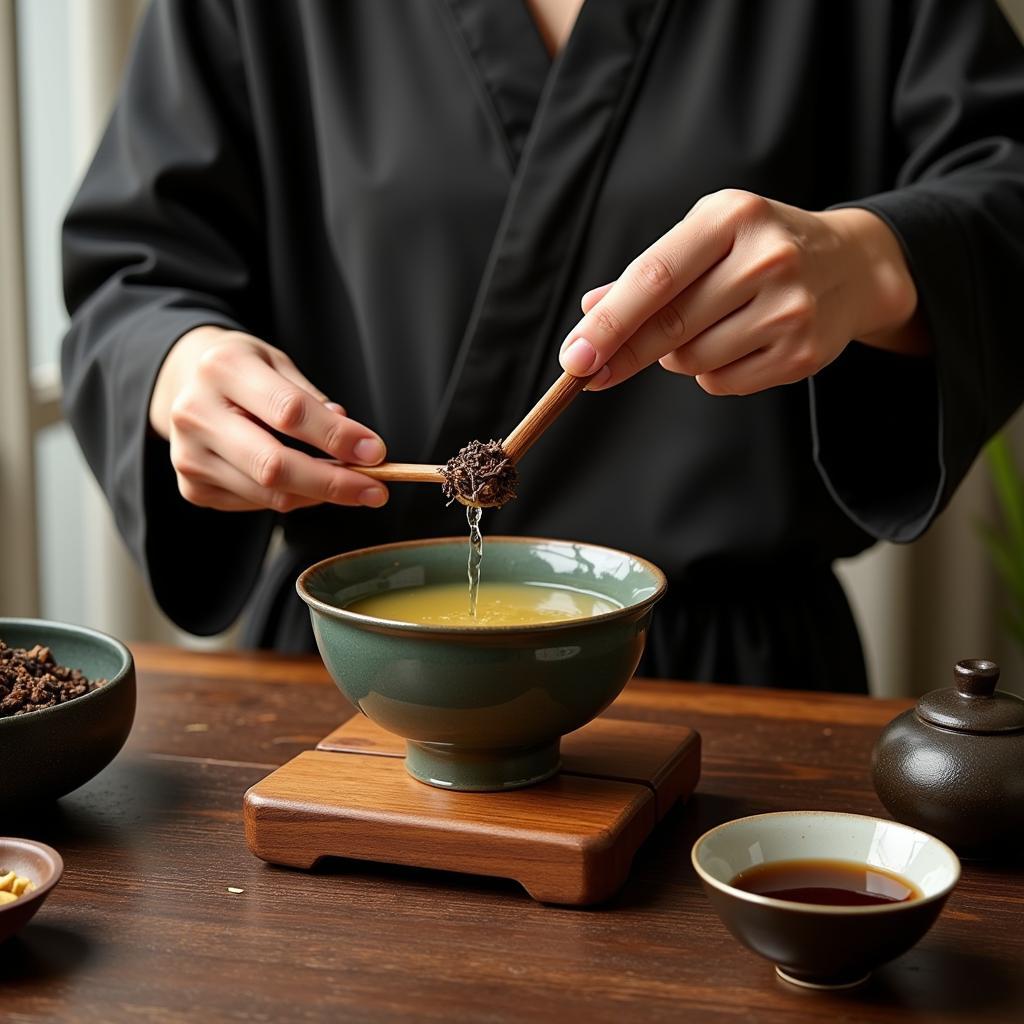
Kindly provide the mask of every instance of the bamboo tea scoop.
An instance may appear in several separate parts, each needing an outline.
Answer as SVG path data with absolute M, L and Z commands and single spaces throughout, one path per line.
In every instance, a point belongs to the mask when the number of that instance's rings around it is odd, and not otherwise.
M 398 482 L 443 483 L 444 479 L 442 472 L 444 467 L 440 465 L 390 462 L 384 462 L 374 466 L 363 466 L 347 464 L 341 464 L 373 479 L 389 482 Z
M 515 465 L 535 443 L 580 392 L 584 390 L 591 377 L 578 377 L 564 371 L 560 376 L 500 445 L 510 462 Z M 384 462 L 372 467 L 354 466 L 349 467 L 371 478 L 387 482 L 421 482 L 442 484 L 445 479 L 443 473 L 444 467 L 440 465 Z M 457 495 L 459 501 L 465 505 L 475 504 Z
M 564 371 L 522 420 L 502 442 L 502 448 L 512 463 L 517 464 L 523 456 L 552 424 L 578 394 L 583 391 L 591 379 L 591 376 L 579 377 Z

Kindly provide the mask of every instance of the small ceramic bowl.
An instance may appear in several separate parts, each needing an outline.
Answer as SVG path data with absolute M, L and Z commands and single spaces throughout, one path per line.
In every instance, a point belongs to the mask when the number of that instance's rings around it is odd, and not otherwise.
M 407 740 L 406 769 L 420 781 L 447 789 L 490 791 L 517 788 L 542 781 L 559 770 L 559 737 L 586 724 L 615 699 L 639 663 L 654 605 L 666 588 L 664 575 L 654 565 L 632 555 L 596 545 L 530 538 L 486 537 L 482 570 L 484 582 L 529 582 L 582 589 L 610 598 L 619 608 L 587 618 L 525 626 L 438 626 L 382 620 L 348 610 L 346 606 L 365 596 L 391 590 L 467 580 L 467 539 L 462 537 L 391 544 L 338 555 L 310 567 L 297 579 L 297 592 L 310 608 L 314 631 L 324 662 L 342 692 L 375 723 Z
M 0 808 L 33 807 L 58 798 L 87 782 L 113 759 L 125 742 L 132 725 L 135 708 L 135 671 L 132 657 L 126 646 L 112 637 L 84 627 L 43 620 L 0 618 L 0 638 L 10 647 L 30 648 L 37 644 L 49 647 L 58 663 L 81 670 L 90 679 L 108 679 L 106 685 L 66 703 L 14 717 L 0 717 Z
M 959 859 L 947 845 L 923 832 L 895 822 L 847 813 L 799 811 L 757 815 L 728 822 L 705 833 L 694 845 L 691 859 L 712 905 L 732 934 L 750 949 L 773 962 L 781 979 L 812 988 L 845 988 L 864 982 L 871 970 L 909 950 L 931 927 L 960 876 Z M 729 884 L 739 873 L 761 864 L 804 859 L 838 860 L 881 867 L 915 884 L 923 897 L 906 902 L 864 906 L 811 905 L 750 893 Z
M 13 902 L 0 904 L 0 943 L 22 929 L 39 909 L 61 877 L 63 870 L 63 859 L 54 849 L 45 844 L 27 839 L 0 837 L 0 872 L 13 871 L 20 877 L 28 878 L 35 887 L 31 892 L 27 892 Z

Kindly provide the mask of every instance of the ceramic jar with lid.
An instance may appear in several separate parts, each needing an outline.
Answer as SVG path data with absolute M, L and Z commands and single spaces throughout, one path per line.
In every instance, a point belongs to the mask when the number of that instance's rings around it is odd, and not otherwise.
M 933 691 L 920 698 L 916 707 L 898 716 L 883 731 L 873 752 L 873 780 L 877 794 L 893 817 L 942 839 L 961 852 L 980 854 L 998 853 L 1000 841 L 1024 830 L 1024 699 L 996 689 L 1000 668 L 989 660 L 965 660 L 956 664 L 953 687 Z

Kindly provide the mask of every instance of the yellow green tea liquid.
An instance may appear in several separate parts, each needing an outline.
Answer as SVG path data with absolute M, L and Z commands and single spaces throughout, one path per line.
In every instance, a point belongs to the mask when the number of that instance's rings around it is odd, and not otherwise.
M 402 622 L 454 626 L 504 626 L 537 624 L 589 617 L 614 610 L 621 606 L 608 598 L 581 590 L 530 583 L 507 583 L 483 581 L 479 583 L 475 613 L 467 606 L 466 583 L 447 583 L 390 591 L 361 599 L 348 606 L 349 610 L 378 618 Z

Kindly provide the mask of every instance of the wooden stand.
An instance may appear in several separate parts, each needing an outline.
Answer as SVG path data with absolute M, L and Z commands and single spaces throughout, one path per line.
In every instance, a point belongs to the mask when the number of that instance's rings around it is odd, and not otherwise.
M 502 793 L 462 793 L 433 788 L 410 777 L 403 765 L 404 743 L 359 714 L 326 737 L 315 750 L 303 752 L 251 788 L 244 797 L 245 836 L 252 852 L 265 861 L 309 870 L 325 855 L 517 879 L 538 902 L 584 905 L 609 899 L 624 883 L 636 851 L 676 800 L 685 800 L 696 786 L 700 769 L 700 735 L 685 727 L 601 717 L 562 739 L 562 771 L 542 784 Z

